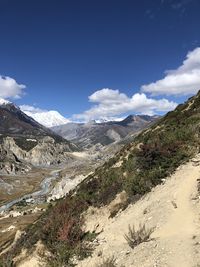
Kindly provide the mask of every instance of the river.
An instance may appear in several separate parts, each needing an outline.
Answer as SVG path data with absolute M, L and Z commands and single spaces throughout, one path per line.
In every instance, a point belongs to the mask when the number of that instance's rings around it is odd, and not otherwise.
M 58 174 L 60 170 L 55 170 L 51 172 L 51 176 L 47 177 L 41 182 L 40 186 L 40 190 L 33 192 L 29 194 L 23 196 L 17 199 L 11 201 L 4 205 L 0 207 L 0 214 L 4 212 L 10 208 L 14 205 L 18 203 L 23 200 L 33 199 L 37 199 L 39 197 L 46 196 L 48 193 L 50 189 L 52 182 L 57 179 Z

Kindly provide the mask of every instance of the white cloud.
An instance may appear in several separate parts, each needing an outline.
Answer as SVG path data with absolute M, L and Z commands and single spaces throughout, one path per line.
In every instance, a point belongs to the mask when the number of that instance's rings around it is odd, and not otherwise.
M 75 114 L 74 117 L 76 119 L 88 121 L 94 119 L 108 119 L 112 117 L 127 113 L 127 112 L 131 112 L 143 114 L 147 114 L 151 115 L 157 112 L 165 112 L 171 110 L 175 108 L 177 104 L 175 102 L 164 99 L 157 100 L 155 99 L 149 98 L 143 93 L 135 93 L 130 99 L 126 94 L 118 92 L 120 90 L 114 90 L 105 88 L 100 90 L 99 90 L 94 93 L 89 97 L 89 101 L 96 104 L 94 105 L 88 110 L 81 114 Z
M 0 75 L 0 97 L 3 98 L 7 99 L 8 98 L 16 98 L 14 99 L 20 98 L 23 93 L 23 89 L 27 88 L 26 87 L 26 86 L 22 84 L 19 84 L 15 81 L 16 80 L 7 76 L 4 76 L 6 77 Z
M 20 109 L 25 112 L 29 112 L 33 114 L 45 112 L 48 110 L 41 109 L 37 107 L 28 105 L 22 105 L 21 104 Z
M 128 97 L 124 94 L 119 92 L 119 90 L 114 90 L 106 88 L 99 90 L 95 92 L 91 95 L 89 97 L 89 101 L 92 102 L 96 102 L 98 103 L 103 102 L 105 104 L 115 103 L 116 104 L 126 100 L 127 98 Z
M 142 86 L 141 89 L 144 92 L 151 93 L 151 95 L 188 95 L 197 93 L 198 90 L 200 90 L 200 46 L 187 54 L 186 58 L 178 69 L 174 70 L 171 70 L 166 72 L 166 76 L 162 79 L 152 83 L 145 85 Z
M 51 127 L 61 125 L 70 122 L 70 120 L 62 116 L 59 112 L 54 110 L 49 110 L 51 111 L 41 109 L 33 106 L 27 105 L 22 105 L 21 104 L 20 109 L 29 116 L 31 117 L 41 124 L 47 127 Z

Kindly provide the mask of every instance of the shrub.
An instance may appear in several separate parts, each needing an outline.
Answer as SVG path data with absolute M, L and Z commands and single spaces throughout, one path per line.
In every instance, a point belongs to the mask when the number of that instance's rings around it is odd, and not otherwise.
M 15 138 L 15 142 L 17 146 L 18 146 L 22 149 L 28 152 L 29 151 L 33 148 L 38 144 L 38 141 L 34 141 L 30 140 L 27 141 L 26 139 L 22 138 Z
M 95 267 L 116 267 L 116 259 L 113 257 L 105 259 L 104 259 L 102 263 L 99 264 Z
M 138 230 L 136 231 L 134 225 L 131 229 L 130 224 L 129 227 L 128 234 L 124 234 L 126 235 L 124 236 L 128 244 L 132 249 L 134 248 L 141 243 L 149 241 L 150 237 L 150 236 L 153 232 L 153 228 L 151 228 L 147 229 L 145 225 L 141 225 L 140 223 Z
M 1 259 L 0 262 L 0 267 L 13 267 L 14 266 L 12 261 L 11 257 L 6 257 L 5 259 L 5 257 Z

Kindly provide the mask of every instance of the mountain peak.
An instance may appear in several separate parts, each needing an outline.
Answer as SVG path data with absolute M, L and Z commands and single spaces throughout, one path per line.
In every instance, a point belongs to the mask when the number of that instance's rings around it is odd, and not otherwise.
M 117 122 L 120 124 L 124 126 L 127 126 L 133 124 L 137 124 L 135 123 L 139 124 L 145 122 L 149 123 L 154 121 L 156 118 L 157 117 L 146 115 L 130 115 L 128 116 L 123 120 L 121 122 Z M 158 117 L 159 119 L 159 116 Z
M 0 98 L 0 105 L 4 105 L 11 104 L 11 102 L 2 98 Z
M 52 110 L 48 111 L 44 110 L 38 111 L 32 111 L 27 109 L 23 106 L 21 106 L 21 110 L 26 114 L 31 117 L 39 123 L 43 125 L 48 128 L 61 125 L 66 124 L 70 122 L 70 120 L 61 115 L 58 111 Z

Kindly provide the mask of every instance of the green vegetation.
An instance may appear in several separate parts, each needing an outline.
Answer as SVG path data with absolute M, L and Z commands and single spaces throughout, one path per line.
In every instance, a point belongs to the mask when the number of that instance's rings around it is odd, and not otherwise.
M 88 234 L 83 232 L 81 228 L 83 221 L 81 214 L 91 205 L 98 207 L 109 203 L 115 198 L 116 194 L 124 190 L 128 193 L 128 202 L 134 201 L 149 191 L 155 186 L 161 183 L 162 179 L 174 172 L 181 163 L 185 162 L 197 152 L 199 152 L 200 116 L 200 92 L 197 96 L 190 99 L 190 102 L 178 106 L 175 111 L 169 113 L 152 127 L 138 135 L 133 142 L 127 145 L 118 153 L 101 167 L 80 184 L 77 190 L 62 200 L 58 201 L 56 205 L 49 208 L 45 214 L 33 225 L 29 226 L 26 234 L 18 242 L 15 250 L 10 253 L 17 255 L 22 247 L 26 247 L 31 248 L 40 238 L 52 255 L 50 258 L 51 266 L 72 266 L 71 260 L 74 256 L 81 258 L 89 255 L 91 249 L 87 238 Z M 114 165 L 119 161 L 123 163 L 120 165 Z
M 12 260 L 9 256 L 9 258 L 0 259 L 0 267 L 13 267 L 14 266 L 12 262 Z
M 14 138 L 15 142 L 17 145 L 18 146 L 22 149 L 28 152 L 29 151 L 37 145 L 39 143 L 36 141 L 34 141 L 30 139 L 28 140 L 24 138 L 15 138 L 15 140 Z
M 22 207 L 26 207 L 28 205 L 25 199 L 23 199 L 14 205 L 17 205 L 15 206 Z

